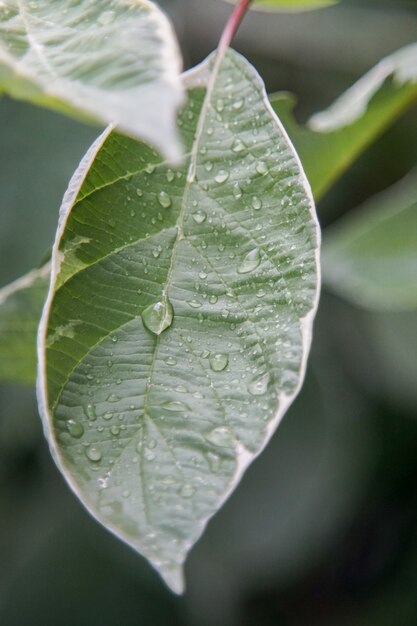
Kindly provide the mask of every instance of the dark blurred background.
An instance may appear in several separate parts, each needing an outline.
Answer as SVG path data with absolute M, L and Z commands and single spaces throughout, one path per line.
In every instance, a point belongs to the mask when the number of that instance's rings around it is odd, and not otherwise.
M 248 471 L 238 489 L 211 522 L 186 564 L 187 592 L 181 599 L 171 594 L 146 562 L 92 521 L 68 489 L 51 460 L 41 429 L 32 388 L 1 384 L 0 389 L 0 626 L 417 626 L 417 314 L 373 314 L 354 308 L 324 291 L 321 301 L 306 384 L 265 451 Z M 270 92 L 287 89 L 298 95 L 297 116 L 301 122 L 326 105 L 385 55 L 417 38 L 417 5 L 412 2 L 345 2 L 331 9 L 294 15 L 248 14 L 234 45 L 256 65 Z M 55 114 L 4 98 L 0 102 L 0 286 L 36 266 L 52 243 L 60 200 L 70 176 L 97 131 Z M 317 208 L 323 227 L 404 175 L 417 161 L 417 111 L 411 111 L 399 120 L 351 169 Z M 163 5 L 175 23 L 187 68 L 201 61 L 214 47 L 232 7 L 219 0 L 164 1 Z

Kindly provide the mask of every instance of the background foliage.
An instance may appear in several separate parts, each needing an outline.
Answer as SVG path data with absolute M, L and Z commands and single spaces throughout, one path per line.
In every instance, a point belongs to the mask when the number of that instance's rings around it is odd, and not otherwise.
M 344 626 L 409 626 L 417 621 L 417 503 L 416 499 L 417 455 L 416 391 L 415 387 L 416 313 L 371 313 L 348 304 L 325 291 L 322 296 L 306 385 L 262 456 L 258 459 L 192 553 L 187 566 L 188 590 L 184 598 L 173 598 L 147 564 L 91 520 L 65 486 L 51 460 L 41 430 L 32 389 L 10 385 L 0 387 L 0 555 L 0 624 L 104 626 L 112 624 L 177 625 Z M 417 24 L 417 9 L 413 3 L 347 3 L 318 13 L 271 17 L 261 13 L 248 15 L 234 46 L 249 57 L 266 81 L 269 92 L 285 89 L 298 94 L 297 120 L 302 121 L 325 106 L 382 57 L 413 41 Z M 0 102 L 0 175 L 1 200 L 0 223 L 0 284 L 8 283 L 39 263 L 53 238 L 58 207 L 69 177 L 97 131 L 49 112 L 3 98 Z M 323 227 L 350 213 L 369 198 L 400 180 L 417 162 L 417 115 L 415 110 L 406 114 L 366 153 L 317 207 Z M 216 1 L 165 2 L 175 22 L 187 65 L 195 65 L 213 48 L 231 7 Z

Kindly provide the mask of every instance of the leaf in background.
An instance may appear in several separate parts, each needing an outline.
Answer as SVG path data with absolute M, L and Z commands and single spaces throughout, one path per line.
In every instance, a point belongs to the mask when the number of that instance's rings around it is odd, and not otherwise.
M 415 172 L 398 184 L 368 201 L 363 207 L 339 221 L 326 232 L 322 256 L 323 278 L 327 286 L 340 295 L 357 305 L 379 311 L 404 311 L 417 309 L 417 173 Z
M 176 114 L 183 101 L 183 91 L 179 74 L 181 62 L 176 40 L 166 17 L 156 6 L 146 0 L 127 2 L 123 0 L 82 0 L 78 2 L 63 0 L 52 2 L 45 0 L 10 0 L 0 3 L 0 88 L 14 97 L 54 108 L 68 113 L 117 124 L 122 131 L 149 142 L 170 159 L 178 159 L 182 153 L 176 130 Z
M 313 116 L 306 127 L 298 125 L 292 114 L 296 99 L 291 94 L 279 93 L 270 97 L 271 104 L 283 123 L 298 152 L 312 188 L 315 199 L 319 200 L 367 146 L 374 140 L 408 108 L 417 101 L 417 44 L 413 44 L 384 59 L 341 96 L 329 109 Z
M 182 169 L 171 170 L 149 147 L 115 134 L 104 133 L 81 165 L 65 197 L 53 257 L 53 279 L 39 334 L 39 402 L 53 455 L 74 491 L 97 519 L 150 560 L 174 591 L 182 591 L 182 563 L 208 521 L 236 486 L 246 467 L 264 446 L 302 384 L 318 293 L 318 229 L 311 193 L 294 150 L 270 108 L 261 79 L 247 61 L 231 51 L 213 65 L 213 56 L 186 76 L 189 100 L 179 120 L 187 156 Z
M 50 264 L 48 263 L 42 267 L 34 270 L 10 284 L 0 289 L 0 379 L 33 384 L 36 377 L 36 335 L 42 309 L 47 295 L 50 272 Z

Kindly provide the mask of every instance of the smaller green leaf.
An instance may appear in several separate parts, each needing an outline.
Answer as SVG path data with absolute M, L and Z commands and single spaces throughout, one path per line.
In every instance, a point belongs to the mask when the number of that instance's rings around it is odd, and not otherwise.
M 50 264 L 46 263 L 43 267 L 34 270 L 10 284 L 0 289 L 0 379 L 4 380 L 31 384 L 35 382 L 36 376 L 36 333 L 42 309 L 48 289 L 50 270 Z
M 306 126 L 300 126 L 294 118 L 293 111 L 296 102 L 295 97 L 287 93 L 279 93 L 270 97 L 271 104 L 283 123 L 299 154 L 317 202 L 367 147 L 373 141 L 406 110 L 417 101 L 417 44 L 413 44 L 384 59 L 340 97 L 329 109 L 313 116 Z
M 322 253 L 323 279 L 328 287 L 354 304 L 373 310 L 384 311 L 404 311 L 417 309 L 417 173 L 414 174 L 373 199 L 355 213 L 341 220 L 334 226 L 326 231 Z

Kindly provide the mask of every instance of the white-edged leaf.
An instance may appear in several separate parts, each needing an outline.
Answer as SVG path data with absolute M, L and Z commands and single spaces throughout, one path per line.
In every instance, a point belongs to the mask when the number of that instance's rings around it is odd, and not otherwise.
M 183 590 L 182 566 L 188 552 L 203 531 L 207 522 L 234 489 L 247 466 L 264 447 L 302 384 L 319 289 L 318 264 L 319 231 L 310 189 L 289 139 L 270 107 L 262 81 L 251 64 L 231 50 L 223 57 L 212 56 L 185 77 L 189 98 L 179 120 L 187 155 L 181 169 L 171 169 L 147 146 L 108 131 L 95 144 L 75 175 L 63 204 L 53 255 L 53 277 L 38 336 L 38 397 L 45 428 L 55 460 L 78 497 L 100 522 L 150 560 L 173 590 Z
M 270 97 L 272 106 L 281 119 L 297 150 L 312 188 L 316 201 L 320 199 L 354 161 L 387 127 L 395 122 L 398 117 L 417 102 L 417 43 L 403 49 L 382 61 L 341 96 L 328 109 L 313 116 L 306 126 L 298 125 L 292 112 L 296 101 L 293 95 L 284 92 L 275 94 Z
M 181 147 L 176 130 L 176 114 L 183 101 L 183 91 L 180 77 L 181 61 L 177 43 L 169 22 L 160 9 L 147 0 L 54 0 L 4 0 L 0 5 L 0 88 L 12 96 L 99 121 L 118 125 L 122 131 L 150 143 L 170 159 L 178 160 L 181 154 Z

